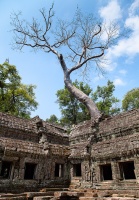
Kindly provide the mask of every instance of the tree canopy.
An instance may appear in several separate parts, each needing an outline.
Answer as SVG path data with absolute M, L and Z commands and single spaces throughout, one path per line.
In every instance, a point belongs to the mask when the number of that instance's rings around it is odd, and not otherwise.
M 105 61 L 105 57 L 108 48 L 115 44 L 120 37 L 122 35 L 120 31 L 120 27 L 117 23 L 111 22 L 108 25 L 95 18 L 92 14 L 86 15 L 82 13 L 77 8 L 75 15 L 71 21 L 59 20 L 56 26 L 54 28 L 52 22 L 54 15 L 53 9 L 53 5 L 46 14 L 45 9 L 39 10 L 42 18 L 43 25 L 33 18 L 33 20 L 31 23 L 21 19 L 19 14 L 15 14 L 13 15 L 11 23 L 13 27 L 15 48 L 21 49 L 26 46 L 31 48 L 35 50 L 42 50 L 47 53 L 51 52 L 56 56 L 63 71 L 64 77 L 64 82 L 66 87 L 73 96 L 86 106 L 91 116 L 92 120 L 97 121 L 101 116 L 101 114 L 97 107 L 90 97 L 80 90 L 73 85 L 71 79 L 71 73 L 81 68 L 84 74 L 88 68 L 94 66 L 102 70 L 103 70 L 103 65 Z
M 108 81 L 107 84 L 107 86 L 101 86 L 103 87 L 97 86 L 96 92 L 92 93 L 92 98 L 93 100 L 96 104 L 100 112 L 105 114 L 106 115 L 114 115 L 120 112 L 120 108 L 117 105 L 117 103 L 121 100 L 119 100 L 115 97 L 114 97 L 113 93 L 115 89 L 115 87 L 113 83 L 114 82 Z
M 126 111 L 137 108 L 138 110 L 139 106 L 139 88 L 135 88 L 131 90 L 126 93 L 126 95 L 125 95 L 123 100 L 122 101 L 122 108 L 125 112 Z
M 37 107 L 38 103 L 35 100 L 35 95 L 34 91 L 35 87 L 34 85 L 26 85 L 21 82 L 21 78 L 17 71 L 16 67 L 13 65 L 11 65 L 7 62 L 4 63 L 0 65 L 0 110 L 1 112 L 5 112 L 13 115 L 25 118 L 29 118 L 32 110 L 33 112 Z
M 50 123 L 56 123 L 54 124 L 59 123 L 59 121 L 57 117 L 56 118 L 56 114 L 55 116 L 54 114 L 49 117 L 51 118 L 47 118 L 46 121 Z

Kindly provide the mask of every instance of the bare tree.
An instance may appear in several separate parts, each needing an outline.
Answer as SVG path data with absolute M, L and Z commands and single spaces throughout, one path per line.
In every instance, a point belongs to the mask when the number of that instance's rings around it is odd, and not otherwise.
M 90 113 L 91 118 L 93 121 L 97 121 L 100 118 L 101 114 L 93 101 L 85 94 L 74 86 L 71 81 L 70 76 L 72 72 L 81 68 L 85 71 L 91 66 L 92 62 L 101 70 L 103 69 L 104 56 L 108 48 L 115 43 L 119 35 L 119 26 L 113 23 L 109 24 L 109 26 L 103 23 L 102 24 L 94 17 L 92 15 L 84 16 L 82 14 L 78 9 L 74 17 L 70 22 L 59 20 L 54 29 L 52 27 L 52 20 L 54 16 L 53 5 L 52 6 L 47 14 L 44 9 L 40 10 L 42 16 L 43 22 L 43 27 L 38 21 L 33 18 L 32 23 L 20 19 L 20 13 L 12 15 L 12 21 L 11 23 L 13 27 L 15 47 L 21 50 L 25 46 L 31 47 L 35 50 L 42 50 L 47 53 L 52 52 L 58 59 L 61 67 L 62 67 L 64 75 L 64 82 L 69 91 L 81 102 L 86 106 Z M 69 69 L 67 66 L 69 59 L 72 66 Z

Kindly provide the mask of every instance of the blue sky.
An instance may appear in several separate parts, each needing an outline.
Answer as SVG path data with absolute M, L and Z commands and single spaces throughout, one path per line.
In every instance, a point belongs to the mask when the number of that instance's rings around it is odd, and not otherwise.
M 63 76 L 62 71 L 56 58 L 53 54 L 47 54 L 41 51 L 35 53 L 30 49 L 26 48 L 21 52 L 12 49 L 11 45 L 12 41 L 13 33 L 9 30 L 13 29 L 10 24 L 11 19 L 10 17 L 12 13 L 22 11 L 22 17 L 29 21 L 34 17 L 38 19 L 41 23 L 41 17 L 38 9 L 44 8 L 49 9 L 52 3 L 54 3 L 55 18 L 69 19 L 72 18 L 76 10 L 77 6 L 85 13 L 92 13 L 96 16 L 100 17 L 103 21 L 107 22 L 109 20 L 116 20 L 123 24 L 123 26 L 130 28 L 131 32 L 130 37 L 121 39 L 118 44 L 110 48 L 107 53 L 107 57 L 109 58 L 111 64 L 106 67 L 107 71 L 106 75 L 104 76 L 93 71 L 91 71 L 89 84 L 95 91 L 97 85 L 104 86 L 107 82 L 109 80 L 113 81 L 115 85 L 115 96 L 121 100 L 122 100 L 127 91 L 131 90 L 132 88 L 139 87 L 139 65 L 138 67 L 139 59 L 139 0 L 68 0 L 64 1 L 64 0 L 23 0 L 0 0 L 0 61 L 1 65 L 8 57 L 10 63 L 16 66 L 24 84 L 33 84 L 37 86 L 36 92 L 36 99 L 39 104 L 38 109 L 32 113 L 32 117 L 38 115 L 44 119 L 49 118 L 53 114 L 60 117 L 59 105 L 56 102 L 56 90 L 64 88 Z M 75 73 L 73 78 L 76 78 L 82 80 L 79 74 Z

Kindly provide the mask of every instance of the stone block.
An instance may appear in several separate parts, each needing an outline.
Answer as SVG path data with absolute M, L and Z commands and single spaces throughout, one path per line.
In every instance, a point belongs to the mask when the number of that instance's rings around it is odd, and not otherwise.
M 53 198 L 53 196 L 37 196 L 39 197 L 34 197 L 33 200 L 49 200 Z

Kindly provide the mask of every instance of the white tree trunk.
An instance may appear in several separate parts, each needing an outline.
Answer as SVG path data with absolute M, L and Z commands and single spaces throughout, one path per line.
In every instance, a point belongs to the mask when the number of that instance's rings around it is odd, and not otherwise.
M 59 60 L 64 73 L 64 81 L 65 85 L 71 94 L 87 107 L 88 110 L 90 114 L 92 120 L 94 121 L 98 121 L 98 120 L 101 116 L 101 114 L 96 105 L 92 100 L 90 97 L 89 97 L 84 93 L 73 85 L 70 79 L 70 74 L 68 69 L 67 68 L 62 55 L 60 54 L 58 57 Z

